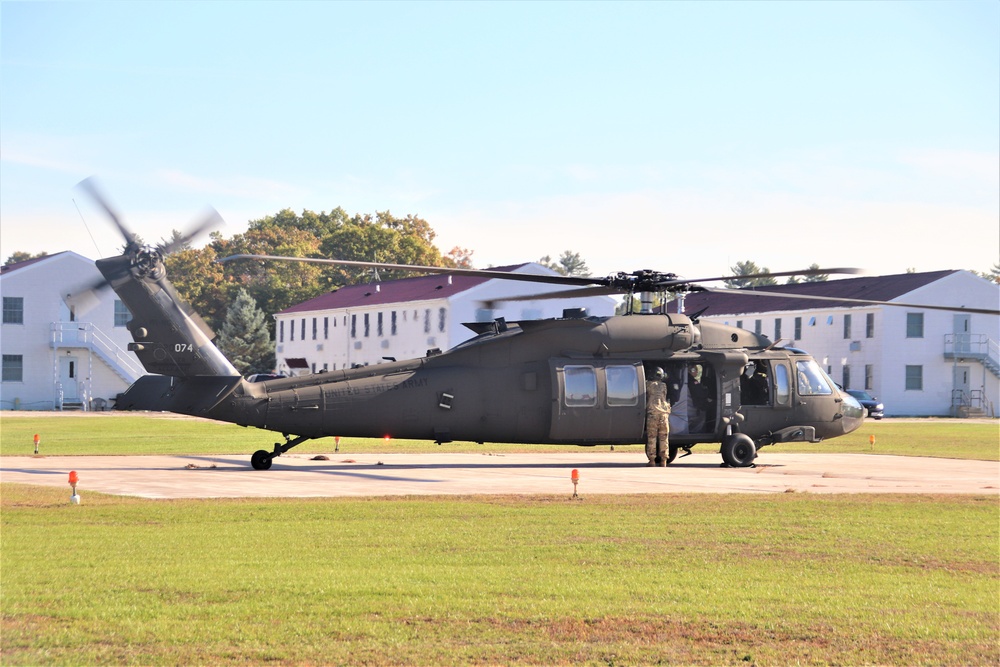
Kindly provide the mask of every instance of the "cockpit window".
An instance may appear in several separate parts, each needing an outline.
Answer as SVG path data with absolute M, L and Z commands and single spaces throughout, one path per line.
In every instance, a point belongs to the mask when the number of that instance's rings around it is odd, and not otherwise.
M 796 361 L 798 391 L 800 395 L 828 395 L 833 393 L 831 384 L 827 382 L 825 374 L 814 360 L 810 360 L 804 361 Z

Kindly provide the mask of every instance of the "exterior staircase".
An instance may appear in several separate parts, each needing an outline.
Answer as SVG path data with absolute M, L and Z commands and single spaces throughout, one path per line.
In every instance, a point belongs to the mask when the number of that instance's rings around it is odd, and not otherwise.
M 85 350 L 90 352 L 129 385 L 146 373 L 133 355 L 120 347 L 109 337 L 96 326 L 88 322 L 53 322 L 50 328 L 51 332 L 50 345 L 54 350 Z M 78 382 L 72 398 L 64 399 L 64 388 L 60 381 L 60 371 L 57 363 L 53 370 L 57 397 L 55 403 L 56 409 L 66 411 L 73 410 L 86 411 L 92 408 L 91 402 L 92 387 L 89 379 Z M 99 402 L 103 405 L 95 409 L 103 409 L 104 399 L 92 399 L 95 404 Z

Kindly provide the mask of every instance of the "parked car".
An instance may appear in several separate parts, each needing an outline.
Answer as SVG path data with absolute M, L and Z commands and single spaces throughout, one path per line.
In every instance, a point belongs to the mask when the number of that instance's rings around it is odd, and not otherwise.
M 847 393 L 856 399 L 867 411 L 867 416 L 879 420 L 884 416 L 884 408 L 883 403 L 866 391 L 860 390 L 847 390 Z

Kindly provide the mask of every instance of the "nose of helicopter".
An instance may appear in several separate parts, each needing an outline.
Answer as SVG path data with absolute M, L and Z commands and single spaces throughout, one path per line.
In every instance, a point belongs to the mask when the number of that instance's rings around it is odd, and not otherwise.
M 841 392 L 842 403 L 840 412 L 842 416 L 840 423 L 843 429 L 843 435 L 857 430 L 864 423 L 865 410 L 855 398 L 845 392 Z

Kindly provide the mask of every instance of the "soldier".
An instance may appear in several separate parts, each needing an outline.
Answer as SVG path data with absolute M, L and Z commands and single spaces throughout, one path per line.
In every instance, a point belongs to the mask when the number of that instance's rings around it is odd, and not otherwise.
M 646 453 L 648 460 L 647 467 L 658 466 L 665 467 L 667 463 L 667 456 L 669 425 L 669 418 L 671 407 L 667 397 L 667 385 L 663 382 L 664 372 L 662 368 L 656 366 L 652 373 L 653 379 L 646 382 L 646 424 L 647 438 Z

